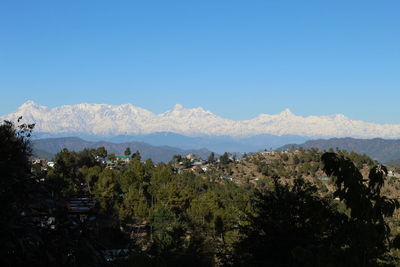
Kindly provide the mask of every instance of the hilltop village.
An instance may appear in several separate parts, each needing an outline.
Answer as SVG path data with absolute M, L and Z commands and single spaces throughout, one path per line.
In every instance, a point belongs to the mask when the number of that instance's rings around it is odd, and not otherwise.
M 284 182 L 289 184 L 296 178 L 302 178 L 318 186 L 321 193 L 334 192 L 330 180 L 323 171 L 323 165 L 320 158 L 322 154 L 319 150 L 314 148 L 309 150 L 299 149 L 295 149 L 291 151 L 280 151 L 266 150 L 255 153 L 243 154 L 239 158 L 236 154 L 226 153 L 219 156 L 212 152 L 206 160 L 194 154 L 189 154 L 185 156 L 179 155 L 175 155 L 170 162 L 173 171 L 178 174 L 189 172 L 202 177 L 212 177 L 213 180 L 219 179 L 229 181 L 242 186 L 249 184 L 256 186 L 264 186 L 270 182 L 272 177 L 278 177 Z M 125 155 L 121 156 L 112 153 L 107 155 L 105 148 L 98 148 L 95 152 L 94 158 L 97 163 L 107 169 L 121 170 L 127 167 L 133 159 L 141 160 L 140 151 L 130 154 L 130 148 L 127 148 Z M 337 152 L 352 160 L 361 171 L 362 175 L 367 179 L 369 168 L 379 163 L 366 156 L 351 152 L 337 150 Z M 49 161 L 45 158 L 32 158 L 32 171 L 37 173 L 40 172 L 46 172 L 54 168 L 57 162 L 53 161 Z M 400 169 L 394 168 L 389 168 L 387 176 L 393 182 L 400 178 Z M 394 189 L 391 195 L 396 194 Z M 154 163 L 154 168 L 158 165 Z

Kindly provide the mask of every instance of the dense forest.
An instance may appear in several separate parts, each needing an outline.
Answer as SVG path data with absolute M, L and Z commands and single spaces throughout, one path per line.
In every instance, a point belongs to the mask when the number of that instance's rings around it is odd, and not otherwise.
M 149 159 L 143 162 L 139 152 L 133 153 L 127 149 L 126 154 L 130 159 L 127 163 L 109 167 L 104 163 L 104 159 L 113 157 L 103 147 L 74 152 L 65 149 L 56 154 L 54 167 L 44 169 L 31 161 L 32 151 L 29 136 L 35 125 L 16 125 L 5 121 L 0 127 L 0 196 L 2 204 L 0 226 L 0 266 L 236 266 L 398 266 L 400 262 L 400 239 L 398 235 L 399 209 L 398 194 L 400 184 L 397 178 L 389 177 L 386 167 L 364 155 L 342 151 L 297 150 L 291 153 L 277 152 L 262 152 L 244 156 L 240 160 L 225 154 L 218 158 L 212 154 L 207 160 L 208 170 L 190 168 L 186 158 L 177 155 L 168 163 L 155 163 Z M 72 213 L 71 205 L 83 201 L 90 206 L 86 212 Z

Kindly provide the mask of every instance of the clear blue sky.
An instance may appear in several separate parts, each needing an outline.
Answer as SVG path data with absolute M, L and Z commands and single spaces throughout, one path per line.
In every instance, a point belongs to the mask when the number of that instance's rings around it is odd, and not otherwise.
M 261 113 L 277 113 L 288 107 L 298 115 L 317 115 L 342 113 L 353 119 L 384 123 L 400 123 L 400 0 L 331 1 L 243 0 L 159 1 L 85 0 L 27 1 L 1 1 L 0 9 L 0 115 L 12 112 L 25 101 L 31 100 L 50 107 L 84 102 L 116 104 L 129 103 L 160 113 L 179 103 L 187 107 L 201 106 L 221 116 L 236 119 L 249 119 Z

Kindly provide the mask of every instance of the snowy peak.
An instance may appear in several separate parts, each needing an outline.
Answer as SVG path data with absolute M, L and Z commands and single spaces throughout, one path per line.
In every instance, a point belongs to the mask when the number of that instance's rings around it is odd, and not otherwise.
M 280 117 L 285 117 L 285 118 L 294 116 L 294 115 L 291 111 L 290 109 L 286 108 L 285 110 L 280 113 L 279 114 Z
M 36 110 L 43 110 L 48 108 L 44 106 L 41 106 L 33 101 L 29 100 L 23 104 L 18 108 L 18 111 L 22 111 L 29 110 L 29 111 Z
M 24 109 L 26 108 L 39 106 L 38 104 L 31 100 L 29 100 L 23 104 L 18 108 L 20 109 Z
M 237 121 L 223 118 L 205 110 L 201 107 L 189 109 L 179 104 L 175 105 L 172 109 L 161 114 L 155 114 L 145 109 L 129 104 L 115 106 L 106 104 L 92 104 L 86 103 L 49 108 L 40 105 L 32 101 L 28 101 L 20 106 L 16 112 L 1 117 L 2 120 L 16 121 L 19 116 L 23 116 L 25 122 L 36 123 L 36 131 L 57 134 L 76 134 L 81 133 L 107 136 L 133 134 L 147 134 L 161 132 L 170 132 L 192 136 L 212 135 L 219 136 L 223 135 L 241 137 L 263 134 L 282 135 L 294 135 L 310 137 L 346 137 L 369 138 L 377 137 L 386 138 L 400 138 L 400 125 L 384 125 L 351 120 L 342 114 L 326 116 L 312 116 L 304 117 L 295 115 L 288 108 L 278 114 L 262 114 L 252 120 Z
M 181 104 L 177 104 L 173 107 L 172 111 L 180 111 L 184 110 L 184 108 Z
M 172 109 L 161 114 L 161 115 L 178 114 L 190 114 L 194 115 L 199 114 L 208 114 L 206 115 L 213 114 L 209 111 L 206 111 L 201 107 L 190 109 L 185 108 L 184 106 L 180 104 L 176 104 Z

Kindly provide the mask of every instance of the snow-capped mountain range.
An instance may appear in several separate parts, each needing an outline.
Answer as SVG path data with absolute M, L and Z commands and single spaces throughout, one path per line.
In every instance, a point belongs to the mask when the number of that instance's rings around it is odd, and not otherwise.
M 392 124 L 379 124 L 353 120 L 342 115 L 320 116 L 312 116 L 304 117 L 295 115 L 288 109 L 274 115 L 262 114 L 253 119 L 237 121 L 223 118 L 201 108 L 187 109 L 180 105 L 175 105 L 173 109 L 160 114 L 153 113 L 145 109 L 128 104 L 115 106 L 104 104 L 86 104 L 68 105 L 52 108 L 39 105 L 32 101 L 28 101 L 19 107 L 16 112 L 1 117 L 2 120 L 16 121 L 19 116 L 23 116 L 23 122 L 36 123 L 35 131 L 57 134 L 84 134 L 108 136 L 142 134 L 148 134 L 160 132 L 171 132 L 189 136 L 221 136 L 244 137 L 265 134 L 281 136 L 288 135 L 306 136 L 312 138 L 322 137 L 391 138 L 400 138 L 400 125 Z

